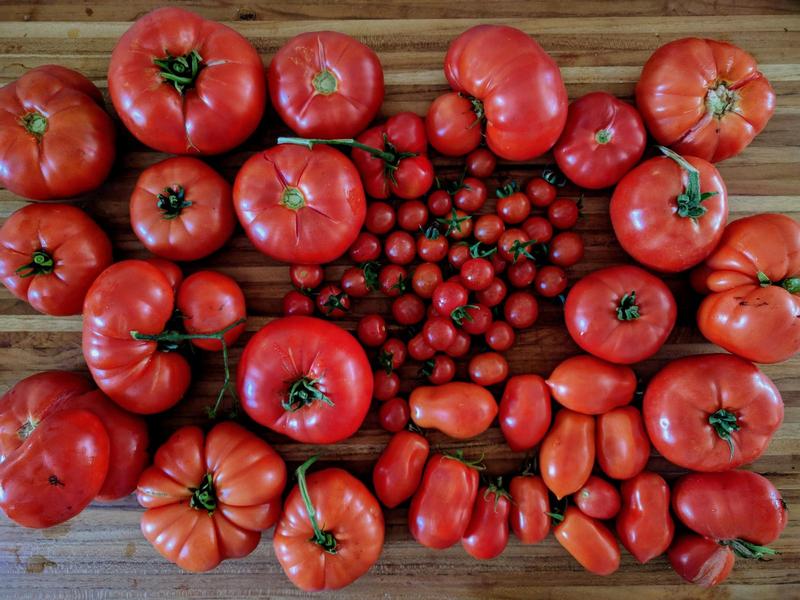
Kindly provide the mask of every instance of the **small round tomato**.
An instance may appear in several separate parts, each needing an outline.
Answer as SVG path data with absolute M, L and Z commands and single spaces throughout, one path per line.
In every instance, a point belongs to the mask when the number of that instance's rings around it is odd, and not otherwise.
M 503 280 L 497 277 L 495 277 L 486 289 L 478 291 L 475 295 L 477 300 L 488 307 L 491 308 L 500 304 L 505 299 L 507 292 L 507 287 Z
M 496 352 L 484 352 L 486 353 L 477 354 L 470 359 L 468 366 L 468 371 L 470 379 L 474 382 L 485 387 L 500 383 L 506 379 L 508 375 L 509 367 L 505 358 L 500 354 Z
M 486 245 L 491 245 L 497 242 L 505 229 L 505 225 L 502 219 L 497 214 L 480 215 L 475 222 L 473 232 L 475 239 Z
M 448 239 L 435 228 L 430 228 L 416 238 L 416 252 L 423 261 L 434 263 L 442 261 L 448 254 L 450 246 Z
M 316 305 L 319 311 L 325 316 L 332 318 L 339 318 L 345 315 L 351 309 L 351 302 L 349 297 L 338 285 L 330 284 L 323 287 L 317 296 Z
M 656 473 L 645 471 L 623 482 L 621 486 L 622 508 L 616 520 L 618 536 L 623 545 L 640 563 L 644 564 L 665 552 L 672 542 L 675 530 L 674 522 L 670 514 L 670 489 L 666 481 Z
M 394 397 L 383 403 L 379 410 L 379 422 L 382 428 L 390 432 L 395 433 L 400 431 L 406 427 L 410 418 L 410 410 L 407 402 L 402 398 L 398 397 Z
M 549 492 L 542 479 L 538 476 L 527 474 L 523 474 L 512 478 L 508 489 L 511 496 L 511 507 L 509 517 L 511 529 L 522 544 L 535 544 L 545 539 L 550 530 L 551 517 L 547 514 L 550 510 Z
M 462 181 L 460 186 L 455 193 L 453 197 L 453 203 L 455 207 L 466 213 L 474 213 L 481 209 L 485 203 L 487 198 L 487 187 L 482 181 L 473 177 L 467 177 Z
M 385 402 L 396 396 L 400 390 L 400 379 L 396 372 L 387 373 L 387 370 L 379 369 L 373 372 L 373 379 L 374 383 L 373 392 L 373 397 L 380 401 Z
M 460 358 L 467 355 L 471 346 L 471 336 L 467 332 L 460 328 L 457 332 L 456 337 L 453 343 L 446 351 L 448 355 L 454 358 Z
M 370 292 L 378 287 L 378 272 L 377 274 L 378 263 L 372 262 L 364 263 L 359 267 L 350 267 L 343 272 L 340 282 L 342 290 L 350 297 L 360 298 L 368 295 Z
M 436 220 L 445 228 L 445 235 L 454 240 L 461 240 L 467 238 L 471 235 L 474 224 L 471 216 L 465 212 L 459 209 L 453 208 L 447 217 L 442 217 Z
M 485 341 L 490 348 L 496 351 L 503 352 L 509 350 L 514 344 L 516 336 L 512 327 L 506 321 L 493 321 L 485 332 Z
M 470 98 L 457 92 L 447 92 L 437 97 L 430 105 L 425 120 L 428 139 L 430 145 L 443 155 L 450 156 L 461 156 L 475 149 L 480 143 L 482 136 L 480 118 L 476 113 Z
M 539 452 L 539 463 L 542 477 L 549 489 L 560 499 L 579 490 L 586 482 L 591 473 L 595 458 L 595 421 L 593 417 L 562 408 L 556 415 L 554 422 L 541 444 Z
M 384 343 L 387 337 L 386 323 L 383 317 L 377 314 L 369 314 L 361 318 L 357 327 L 357 335 L 362 344 L 371 347 L 377 347 Z
M 463 549 L 474 558 L 482 560 L 494 558 L 500 555 L 506 547 L 509 539 L 509 516 L 511 505 L 511 501 L 509 493 L 501 487 L 501 479 L 497 483 L 479 489 L 469 522 L 461 540 Z
M 559 198 L 547 207 L 547 218 L 556 229 L 564 230 L 573 228 L 577 222 L 579 215 L 579 208 L 576 202 L 567 198 Z
M 377 260 L 380 256 L 382 249 L 381 243 L 377 236 L 365 231 L 361 231 L 358 235 L 356 239 L 348 250 L 348 255 L 353 262 L 362 263 Z
M 459 243 L 451 245 L 448 254 L 448 261 L 453 268 L 460 269 L 463 264 L 471 258 L 471 255 L 469 247 L 465 242 L 459 242 Z
M 452 344 L 455 339 L 456 333 L 456 327 L 449 317 L 434 317 L 427 320 L 424 325 L 422 331 L 428 344 L 435 350 L 440 351 L 444 351 Z
M 608 411 L 598 416 L 596 428 L 596 451 L 597 463 L 606 475 L 614 479 L 626 480 L 635 476 L 645 468 L 649 459 L 651 450 L 650 441 L 646 433 L 641 413 L 635 406 L 623 406 Z
M 547 208 L 555 201 L 557 193 L 556 187 L 547 181 L 540 177 L 535 177 L 527 181 L 525 188 L 525 193 L 533 206 L 540 208 Z
M 322 266 L 318 265 L 312 265 L 294 264 L 289 266 L 289 275 L 292 283 L 298 290 L 313 290 L 317 288 L 323 283 L 324 273 Z
M 407 348 L 409 356 L 413 359 L 419 361 L 425 361 L 433 357 L 436 352 L 428 343 L 422 333 L 418 333 L 409 340 Z
M 425 317 L 425 306 L 422 300 L 414 294 L 407 293 L 395 298 L 392 304 L 391 309 L 394 320 L 400 325 L 406 326 L 410 325 L 414 325 L 422 321 Z
M 735 554 L 729 546 L 724 546 L 713 540 L 689 532 L 685 532 L 677 536 L 667 552 L 667 556 L 674 571 L 681 577 L 691 583 L 708 588 L 723 582 L 729 576 L 735 561 Z
M 376 235 L 384 235 L 390 232 L 394 227 L 396 220 L 395 210 L 388 203 L 380 201 L 372 201 L 367 206 L 366 214 L 364 224 L 367 231 Z
M 390 338 L 381 346 L 378 357 L 378 362 L 384 369 L 389 371 L 399 369 L 405 362 L 408 351 L 405 343 L 398 338 Z
M 453 382 L 442 385 L 417 387 L 413 390 L 409 399 L 412 420 L 420 427 L 436 429 L 455 439 L 468 439 L 476 436 L 487 430 L 497 413 L 497 405 L 491 393 L 479 385 L 463 382 Z
M 554 535 L 559 542 L 586 570 L 598 575 L 609 575 L 613 573 L 619 568 L 620 558 L 619 546 L 613 534 L 603 523 L 584 514 L 577 508 L 569 506 L 562 517 L 562 522 L 555 528 Z
M 497 256 L 508 262 L 515 262 L 531 258 L 529 248 L 533 243 L 524 231 L 518 228 L 511 228 L 505 230 L 501 235 L 497 244 Z
M 484 179 L 490 177 L 494 171 L 496 166 L 496 157 L 492 152 L 485 148 L 477 148 L 469 153 L 466 158 L 466 167 L 467 171 L 471 176 Z
M 486 289 L 491 283 L 495 275 L 493 266 L 491 262 L 484 258 L 478 257 L 469 259 L 461 266 L 460 273 L 460 280 L 465 288 L 469 290 L 476 291 Z
M 291 290 L 284 295 L 282 302 L 282 313 L 285 317 L 294 315 L 301 316 L 310 316 L 314 314 L 315 306 L 314 300 L 310 297 L 296 290 Z
M 432 298 L 434 291 L 443 281 L 443 277 L 441 269 L 436 263 L 425 262 L 417 266 L 413 273 L 411 282 L 412 288 L 417 295 L 424 299 L 428 299 Z
M 498 200 L 496 206 L 496 212 L 506 224 L 517 224 L 521 223 L 527 219 L 531 210 L 531 204 L 529 199 L 523 192 L 519 191 L 515 184 L 508 184 L 510 185 L 497 190 Z
M 545 265 L 536 273 L 534 281 L 534 286 L 537 292 L 542 296 L 548 298 L 553 298 L 563 293 L 566 288 L 568 283 L 567 276 L 563 269 L 560 267 L 549 265 Z
M 507 270 L 507 277 L 511 285 L 516 288 L 527 288 L 533 283 L 537 274 L 537 269 L 534 261 L 521 261 L 516 263 L 512 263 Z
M 447 281 L 443 283 L 436 288 L 433 295 L 433 304 L 439 314 L 442 315 L 450 316 L 453 311 L 468 304 L 468 292 L 466 288 L 459 283 Z
M 373 487 L 378 498 L 387 508 L 394 508 L 411 497 L 418 489 L 429 453 L 429 444 L 425 437 L 418 433 L 409 431 L 398 431 L 391 439 L 376 462 L 372 474 Z
M 452 381 L 455 376 L 456 368 L 455 362 L 450 356 L 442 354 L 438 354 L 426 361 L 420 370 L 420 374 L 425 375 L 430 383 L 434 385 L 441 385 Z
M 399 227 L 407 231 L 412 232 L 418 231 L 424 226 L 428 219 L 428 209 L 422 201 L 418 200 L 407 200 L 400 205 L 397 210 L 397 223 Z
M 430 214 L 436 217 L 443 217 L 450 214 L 452 209 L 452 197 L 448 191 L 442 189 L 438 189 L 430 193 L 427 202 L 427 206 Z
M 582 260 L 584 253 L 584 245 L 582 237 L 578 233 L 568 231 L 557 234 L 550 242 L 548 252 L 548 258 L 552 264 L 563 268 L 567 268 L 573 266 Z
M 510 294 L 507 298 L 504 305 L 504 316 L 506 321 L 513 327 L 517 329 L 524 329 L 532 326 L 535 322 L 538 316 L 538 305 L 534 296 L 527 292 L 518 291 Z
M 219 272 L 207 270 L 196 272 L 185 279 L 180 285 L 176 298 L 175 305 L 181 316 L 184 329 L 189 334 L 211 334 L 227 328 L 242 320 L 240 324 L 228 330 L 223 336 L 225 344 L 230 347 L 244 331 L 245 327 L 246 310 L 244 293 L 234 279 Z M 218 339 L 192 338 L 191 342 L 194 346 L 207 351 L 218 351 L 223 349 L 222 341 Z
M 521 227 L 530 240 L 534 240 L 537 243 L 546 243 L 550 241 L 553 236 L 553 226 L 546 218 L 539 216 L 532 216 L 525 221 Z
M 399 265 L 389 264 L 381 268 L 378 274 L 379 287 L 383 294 L 389 297 L 397 297 L 406 292 L 408 285 L 408 273 L 405 267 Z
M 618 513 L 621 507 L 621 498 L 617 488 L 609 482 L 599 477 L 592 475 L 580 489 L 573 494 L 572 498 L 576 506 L 585 514 L 593 519 L 608 520 L 614 518 Z
M 500 428 L 511 450 L 517 452 L 533 449 L 543 438 L 551 424 L 551 405 L 550 392 L 543 377 L 533 374 L 510 377 L 507 383 L 499 407 L 499 416 Z
M 461 325 L 462 330 L 471 335 L 481 335 L 485 333 L 493 320 L 493 316 L 491 311 L 487 306 L 480 304 L 475 305 L 468 305 L 464 310 L 465 315 Z
M 390 263 L 401 265 L 406 265 L 413 261 L 416 254 L 416 244 L 412 235 L 405 231 L 393 231 L 384 241 L 384 253 Z
M 556 366 L 547 381 L 554 398 L 562 405 L 574 411 L 590 415 L 599 415 L 621 406 L 627 405 L 633 400 L 637 384 L 636 375 L 630 367 L 607 362 L 590 355 L 583 354 L 567 358 Z

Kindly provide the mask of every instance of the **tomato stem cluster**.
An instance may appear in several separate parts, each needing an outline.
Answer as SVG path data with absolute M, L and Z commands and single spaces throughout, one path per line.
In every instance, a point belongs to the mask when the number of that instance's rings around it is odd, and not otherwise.
M 792 294 L 800 294 L 800 277 L 788 277 L 777 283 L 773 283 L 767 275 L 761 271 L 757 271 L 757 277 L 761 287 L 768 287 L 772 285 L 778 285 Z
M 170 83 L 180 94 L 184 94 L 186 90 L 194 86 L 197 76 L 202 68 L 202 58 L 196 50 L 192 50 L 189 54 L 181 56 L 171 56 L 168 52 L 165 58 L 153 60 L 154 64 L 160 68 L 160 75 L 165 81 Z
M 702 216 L 707 212 L 707 208 L 701 204 L 705 200 L 719 193 L 715 191 L 701 193 L 700 186 L 700 178 L 699 171 L 681 156 L 675 152 L 663 146 L 658 146 L 659 150 L 666 156 L 676 162 L 688 174 L 688 179 L 686 187 L 683 193 L 677 196 L 678 215 L 685 218 L 697 219 Z
M 32 135 L 40 142 L 47 129 L 48 125 L 48 118 L 37 112 L 28 112 L 20 120 L 21 125 Z
M 330 554 L 336 554 L 337 550 L 337 541 L 332 533 L 322 530 L 319 525 L 316 517 L 316 513 L 308 491 L 306 479 L 306 472 L 317 460 L 319 456 L 313 456 L 295 470 L 298 483 L 298 487 L 302 497 L 310 523 L 314 532 L 314 536 L 311 541 L 321 546 L 324 551 Z
M 211 473 L 206 473 L 201 481 L 201 484 L 196 488 L 188 488 L 192 495 L 189 501 L 189 506 L 198 510 L 202 509 L 207 511 L 210 516 L 217 509 L 217 499 L 213 482 L 213 477 Z
M 185 200 L 185 190 L 180 184 L 175 184 L 165 188 L 161 193 L 157 195 L 157 208 L 162 211 L 162 217 L 167 220 L 172 220 L 179 216 L 184 208 L 191 206 L 193 202 Z
M 624 294 L 616 310 L 618 320 L 625 321 L 634 320 L 640 318 L 639 306 L 636 303 L 636 291 L 632 291 L 629 293 Z
M 45 250 L 41 249 L 36 251 L 32 255 L 32 261 L 16 269 L 15 273 L 21 278 L 26 278 L 38 275 L 46 275 L 53 272 L 55 263 L 53 259 Z
M 317 386 L 319 380 L 304 376 L 292 383 L 286 398 L 280 402 L 285 411 L 295 412 L 306 406 L 313 404 L 316 401 L 322 402 L 330 406 L 334 406 L 334 402 L 322 391 Z
M 761 546 L 739 539 L 732 540 L 720 540 L 720 545 L 728 547 L 739 557 L 749 559 L 764 560 L 765 556 L 772 555 L 777 555 L 781 553 L 769 547 Z
M 736 415 L 724 409 L 720 409 L 709 416 L 708 422 L 713 428 L 719 437 L 728 443 L 730 450 L 730 458 L 733 459 L 734 453 L 734 445 L 730 435 L 741 428 L 738 424 Z

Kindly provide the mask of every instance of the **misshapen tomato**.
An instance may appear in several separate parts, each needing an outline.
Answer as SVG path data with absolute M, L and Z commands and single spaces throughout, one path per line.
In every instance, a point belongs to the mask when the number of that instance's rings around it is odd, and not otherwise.
M 549 532 L 551 519 L 548 513 L 550 509 L 549 492 L 543 480 L 539 476 L 523 474 L 513 478 L 508 486 L 512 501 L 509 517 L 511 528 L 522 544 L 534 544 L 543 540 Z
M 579 490 L 589 478 L 595 459 L 595 419 L 591 416 L 575 412 L 568 409 L 561 409 L 556 415 L 553 425 L 542 442 L 539 452 L 539 462 L 542 478 L 550 490 L 560 499 Z
M 667 552 L 668 559 L 674 571 L 681 577 L 687 581 L 707 588 L 721 583 L 729 576 L 735 561 L 735 556 L 730 547 L 723 546 L 714 541 L 692 533 L 687 532 L 678 535 Z
M 637 383 L 635 374 L 630 367 L 613 364 L 590 355 L 577 355 L 564 360 L 556 367 L 547 380 L 547 384 L 555 399 L 563 406 L 577 412 L 592 415 L 602 414 L 614 408 L 628 404 L 633 400 Z
M 670 490 L 665 480 L 656 473 L 645 471 L 621 484 L 622 508 L 616 520 L 616 531 L 623 545 L 639 562 L 643 564 L 665 552 L 672 542 L 675 528 L 670 512 Z
M 530 449 L 536 446 L 543 438 L 550 426 L 551 420 L 551 405 L 550 392 L 544 378 L 534 374 L 512 376 L 506 384 L 499 408 L 499 418 L 501 430 L 511 450 L 516 452 Z
M 559 543 L 587 570 L 598 575 L 609 575 L 613 573 L 619 568 L 620 552 L 618 544 L 612 532 L 601 522 L 585 515 L 577 508 L 570 506 L 566 510 L 559 525 L 554 529 L 554 534 Z
M 650 457 L 650 443 L 639 408 L 631 406 L 622 406 L 597 416 L 596 437 L 596 455 L 598 464 L 605 474 L 614 479 L 625 480 L 634 477 L 644 469 Z
M 491 393 L 482 386 L 464 382 L 452 382 L 443 385 L 418 387 L 413 390 L 409 399 L 412 420 L 420 427 L 436 429 L 455 439 L 469 439 L 486 431 L 497 414 L 498 407 Z
M 410 431 L 399 431 L 393 436 L 375 464 L 372 476 L 373 484 L 376 495 L 383 504 L 389 508 L 394 508 L 412 496 L 419 486 L 429 453 L 429 444 L 425 437 L 418 433 Z
M 461 540 L 463 548 L 474 558 L 482 560 L 494 558 L 500 555 L 507 545 L 509 537 L 509 516 L 511 504 L 510 494 L 502 488 L 502 484 L 499 479 L 497 483 L 479 489 L 469 522 Z

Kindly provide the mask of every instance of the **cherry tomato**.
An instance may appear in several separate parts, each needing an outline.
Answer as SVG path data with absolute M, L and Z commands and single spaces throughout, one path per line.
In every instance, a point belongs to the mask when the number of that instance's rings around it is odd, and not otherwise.
M 621 506 L 621 499 L 616 487 L 607 481 L 599 477 L 591 475 L 586 482 L 572 497 L 575 504 L 583 513 L 592 518 L 602 520 L 608 520 L 613 518 L 619 513 Z
M 596 436 L 597 447 L 596 451 L 597 463 L 606 475 L 615 479 L 626 480 L 635 476 L 645 468 L 650 456 L 650 441 L 645 430 L 641 414 L 636 407 L 624 406 L 607 411 L 597 417 Z
M 471 235 L 474 224 L 471 216 L 465 212 L 459 209 L 453 208 L 450 214 L 446 217 L 439 218 L 438 221 L 445 229 L 445 235 L 454 240 L 461 240 L 467 238 Z
M 289 273 L 290 279 L 295 288 L 302 290 L 313 290 L 317 288 L 323 283 L 324 273 L 322 266 L 318 265 L 291 264 L 289 268 Z
M 471 258 L 461 265 L 460 274 L 460 281 L 465 288 L 472 291 L 477 291 L 485 289 L 490 285 L 495 275 L 492 263 L 484 258 Z
M 441 315 L 450 316 L 453 311 L 468 304 L 468 292 L 466 288 L 459 283 L 453 282 L 444 282 L 435 289 L 432 300 L 437 312 Z
M 362 263 L 377 260 L 380 256 L 382 249 L 381 243 L 377 236 L 368 232 L 361 231 L 348 250 L 348 255 L 353 262 Z
M 473 232 L 475 239 L 486 245 L 493 245 L 498 241 L 505 229 L 505 225 L 502 219 L 497 214 L 480 215 L 475 222 Z
M 430 346 L 435 350 L 440 351 L 444 351 L 452 344 L 455 339 L 456 333 L 456 328 L 452 321 L 449 317 L 435 317 L 427 320 L 423 327 L 423 335 Z
M 425 375 L 430 383 L 434 385 L 441 385 L 452 381 L 455 376 L 456 368 L 455 363 L 451 357 L 443 354 L 438 354 L 426 361 L 420 371 L 421 374 Z
M 428 343 L 422 333 L 418 333 L 409 340 L 408 345 L 408 353 L 411 358 L 418 361 L 425 361 L 433 357 L 436 352 Z
M 512 263 L 507 270 L 507 277 L 511 285 L 516 288 L 527 288 L 533 283 L 537 273 L 536 267 L 534 261 L 521 261 L 516 263 Z
M 565 268 L 573 266 L 582 260 L 584 253 L 584 246 L 582 237 L 578 234 L 574 232 L 562 232 L 553 237 L 549 244 L 548 257 L 551 263 L 557 266 Z
M 557 191 L 555 186 L 540 177 L 535 177 L 527 181 L 525 188 L 525 193 L 528 197 L 532 205 L 539 208 L 546 208 L 552 204 L 556 199 Z
M 410 410 L 408 404 L 403 398 L 396 397 L 388 400 L 381 405 L 379 411 L 379 422 L 382 428 L 390 432 L 395 433 L 404 429 L 408 424 L 410 417 Z
M 507 383 L 499 407 L 499 416 L 500 428 L 508 445 L 512 451 L 517 452 L 533 448 L 542 440 L 550 426 L 551 420 L 551 407 L 550 392 L 543 378 L 535 374 L 512 376 Z
M 394 210 L 388 203 L 379 201 L 373 201 L 367 204 L 366 214 L 364 224 L 366 230 L 376 235 L 384 235 L 390 232 L 394 228 L 396 220 L 396 215 Z
M 539 461 L 542 477 L 550 490 L 560 499 L 579 490 L 586 482 L 591 473 L 595 458 L 595 421 L 593 417 L 562 408 L 556 415 L 553 425 L 542 442 L 539 452 Z
M 407 293 L 395 298 L 392 304 L 391 309 L 394 319 L 398 324 L 403 326 L 414 325 L 421 322 L 425 317 L 425 306 L 422 300 L 414 294 Z
M 715 541 L 689 532 L 685 532 L 677 536 L 666 553 L 674 572 L 687 581 L 708 588 L 723 582 L 729 576 L 735 561 L 734 551 L 728 546 L 722 546 Z
M 371 347 L 375 347 L 379 346 L 385 342 L 387 337 L 386 323 L 383 317 L 377 314 L 366 315 L 360 319 L 357 328 L 357 334 L 360 341 L 365 345 Z
M 539 216 L 532 216 L 525 221 L 521 227 L 530 240 L 534 240 L 537 243 L 546 243 L 550 241 L 553 236 L 553 226 L 546 218 Z
M 555 399 L 562 405 L 574 411 L 592 415 L 603 414 L 614 408 L 629 404 L 633 399 L 637 384 L 636 375 L 630 367 L 613 364 L 590 355 L 576 355 L 561 362 L 552 372 L 547 382 Z
M 428 208 L 421 200 L 408 200 L 399 205 L 397 212 L 397 223 L 400 228 L 410 232 L 415 232 L 421 229 L 428 220 Z
M 420 427 L 436 429 L 455 439 L 468 439 L 476 436 L 487 430 L 497 413 L 497 405 L 491 393 L 479 385 L 463 382 L 453 382 L 442 385 L 417 387 L 411 393 L 409 400 L 412 421 Z
M 402 265 L 406 265 L 413 261 L 416 254 L 416 244 L 412 235 L 405 231 L 395 231 L 388 235 L 384 242 L 384 253 L 390 263 Z
M 429 453 L 429 444 L 425 437 L 418 433 L 407 431 L 398 431 L 391 439 L 375 464 L 372 474 L 373 487 L 378 498 L 387 508 L 394 508 L 409 499 L 418 490 Z
M 379 369 L 373 372 L 373 397 L 380 401 L 387 401 L 396 396 L 400 390 L 400 379 L 396 372 L 387 373 L 384 369 Z
M 456 269 L 460 269 L 466 261 L 471 259 L 470 248 L 463 242 L 451 245 L 448 254 L 448 263 Z
M 478 291 L 475 296 L 478 301 L 490 308 L 498 305 L 505 299 L 507 292 L 507 287 L 503 280 L 497 277 L 495 277 L 486 289 Z
M 425 121 L 429 143 L 439 152 L 447 156 L 461 156 L 476 148 L 481 140 L 480 118 L 476 114 L 469 98 L 456 92 L 448 92 L 435 98 L 429 107 Z
M 452 202 L 452 198 L 449 192 L 440 189 L 432 192 L 429 196 L 427 202 L 427 206 L 430 214 L 436 217 L 443 217 L 450 214 L 453 206 Z
M 623 545 L 640 563 L 644 564 L 665 552 L 672 542 L 676 527 L 670 514 L 670 490 L 665 480 L 658 474 L 644 470 L 634 477 L 623 482 L 621 486 L 622 508 L 616 520 L 617 533 Z
M 501 481 L 497 485 L 493 484 L 479 489 L 477 495 L 470 519 L 461 541 L 463 548 L 474 558 L 483 560 L 494 558 L 500 555 L 507 546 L 509 535 L 509 516 L 511 504 L 509 493 L 501 487 Z
M 285 316 L 310 316 L 314 314 L 315 306 L 314 300 L 310 297 L 296 290 L 291 290 L 284 295 L 282 302 L 282 314 Z
M 485 333 L 492 322 L 493 317 L 490 309 L 481 303 L 476 305 L 470 305 L 465 308 L 465 316 L 461 326 L 463 331 L 471 335 L 481 335 Z
M 516 336 L 512 327 L 504 321 L 493 321 L 489 326 L 485 334 L 485 340 L 488 346 L 495 351 L 502 352 L 509 350 L 514 344 Z
M 350 297 L 360 298 L 368 295 L 374 289 L 378 288 L 378 282 L 377 263 L 371 262 L 364 263 L 359 267 L 350 267 L 345 270 L 340 281 L 342 290 Z
M 522 229 L 514 228 L 504 230 L 499 239 L 497 247 L 497 255 L 504 260 L 510 262 L 524 261 L 528 258 L 529 248 L 533 243 L 527 235 Z
M 435 263 L 442 261 L 448 254 L 450 246 L 448 239 L 439 233 L 438 229 L 429 229 L 417 237 L 416 244 L 416 251 L 420 258 L 424 261 Z
M 389 297 L 398 297 L 407 291 L 408 281 L 408 274 L 406 268 L 399 265 L 390 264 L 382 267 L 379 272 L 378 276 L 379 286 L 383 294 Z
M 407 348 L 405 343 L 398 338 L 389 338 L 381 347 L 378 360 L 380 365 L 387 370 L 398 370 L 405 362 L 407 354 Z
M 538 316 L 538 305 L 533 295 L 527 292 L 518 291 L 509 295 L 505 301 L 504 308 L 504 316 L 506 321 L 513 327 L 517 329 L 525 329 L 532 326 L 535 322 Z
M 507 378 L 509 369 L 507 361 L 501 354 L 494 352 L 484 352 L 486 353 L 477 354 L 470 359 L 468 367 L 469 376 L 472 381 L 482 386 L 486 387 L 500 383 Z
M 351 302 L 349 297 L 338 285 L 330 284 L 323 287 L 318 294 L 316 302 L 317 309 L 325 316 L 331 318 L 340 318 L 350 311 Z
M 492 152 L 485 148 L 477 148 L 469 153 L 466 158 L 466 165 L 467 171 L 471 176 L 484 179 L 490 177 L 494 171 L 496 166 L 496 157 Z
M 496 212 L 506 224 L 519 224 L 526 220 L 530 214 L 531 204 L 527 196 L 522 192 L 513 187 L 506 191 L 506 187 L 498 191 L 498 200 L 496 206 Z
M 441 268 L 436 263 L 421 263 L 413 272 L 411 284 L 414 291 L 418 296 L 424 299 L 431 299 L 435 289 L 442 283 L 443 279 Z
M 474 213 L 481 209 L 485 203 L 487 198 L 487 189 L 484 182 L 473 177 L 467 177 L 462 182 L 460 187 L 458 188 L 453 197 L 453 203 L 455 207 L 466 213 Z
M 460 358 L 466 356 L 470 350 L 471 342 L 471 336 L 467 332 L 460 328 L 457 332 L 456 337 L 453 343 L 446 351 L 448 355 L 454 358 Z
M 561 267 L 549 265 L 544 265 L 536 274 L 534 280 L 534 286 L 537 292 L 542 296 L 548 298 L 552 298 L 557 296 L 565 291 L 568 283 L 566 274 Z
M 184 280 L 179 287 L 175 302 L 176 309 L 180 312 L 184 329 L 189 334 L 211 334 L 225 329 L 246 318 L 245 296 L 239 285 L 230 277 L 219 272 L 206 270 L 195 272 Z M 219 351 L 223 349 L 222 340 L 195 338 L 190 340 L 191 344 L 198 348 L 209 351 Z M 244 333 L 245 323 L 243 322 L 224 333 L 223 338 L 228 348 Z
M 547 514 L 550 510 L 549 492 L 541 478 L 534 475 L 524 474 L 515 477 L 510 481 L 509 490 L 511 498 L 511 505 L 509 519 L 512 530 L 522 544 L 535 544 L 545 539 L 550 530 L 551 517 Z
M 619 546 L 613 534 L 603 523 L 584 514 L 577 508 L 569 506 L 565 511 L 562 522 L 555 527 L 554 534 L 561 545 L 588 571 L 598 575 L 609 575 L 613 573 L 619 568 L 620 556 Z
M 573 228 L 577 222 L 579 215 L 579 209 L 576 202 L 567 198 L 557 198 L 553 203 L 548 206 L 547 211 L 547 218 L 556 229 L 564 230 Z

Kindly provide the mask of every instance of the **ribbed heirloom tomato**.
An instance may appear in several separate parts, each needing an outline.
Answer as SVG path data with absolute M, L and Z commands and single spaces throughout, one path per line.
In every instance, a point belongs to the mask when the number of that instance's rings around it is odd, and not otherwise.
M 687 532 L 677 536 L 667 553 L 670 564 L 677 574 L 685 580 L 703 587 L 710 587 L 721 583 L 729 576 L 735 561 L 735 554 L 730 547 L 721 545 L 715 541 L 692 533 Z

